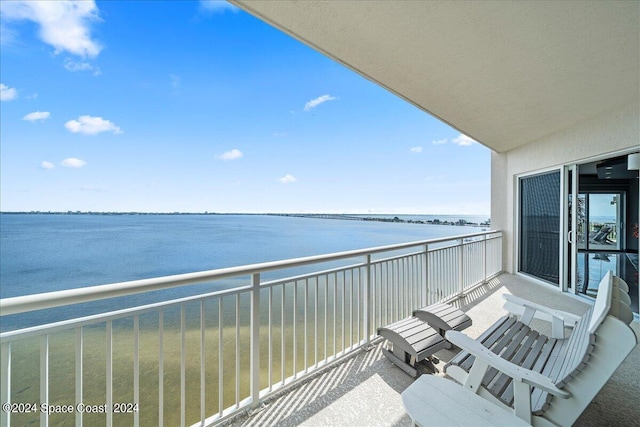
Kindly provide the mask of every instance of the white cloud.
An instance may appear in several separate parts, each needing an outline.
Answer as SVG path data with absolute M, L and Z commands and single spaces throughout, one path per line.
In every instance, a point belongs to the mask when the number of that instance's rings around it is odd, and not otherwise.
M 476 141 L 469 137 L 463 134 L 460 134 L 460 135 L 452 140 L 452 144 L 453 143 L 460 146 L 469 146 L 475 143 Z
M 278 179 L 278 181 L 284 184 L 286 184 L 293 183 L 297 181 L 297 178 L 289 174 L 286 174 L 286 175 Z
M 87 62 L 79 62 L 75 61 L 70 58 L 66 58 L 64 61 L 64 67 L 68 70 L 74 72 L 88 71 L 92 71 L 94 76 L 100 75 L 101 73 L 100 68 L 93 65 Z
M 314 108 L 323 103 L 329 101 L 336 100 L 337 98 L 327 94 L 328 95 L 323 95 L 317 98 L 313 99 L 309 101 L 305 104 L 304 111 L 309 111 Z
M 231 151 L 228 151 L 217 157 L 219 158 L 219 159 L 227 161 L 234 160 L 242 157 L 244 155 L 243 154 L 240 150 L 236 149 L 232 149 Z
M 81 133 L 89 135 L 95 135 L 102 132 L 111 132 L 115 134 L 123 133 L 121 129 L 113 123 L 100 117 L 95 117 L 87 115 L 83 115 L 78 118 L 78 120 L 71 120 L 65 123 L 65 127 L 72 133 Z
M 93 0 L 81 1 L 58 0 L 58 1 L 2 1 L 2 17 L 6 20 L 29 20 L 38 24 L 40 28 L 39 35 L 44 42 L 54 47 L 56 55 L 63 51 L 83 57 L 96 57 L 100 52 L 102 48 L 96 41 L 92 40 L 90 24 L 100 20 L 98 9 Z
M 432 144 L 437 145 L 442 145 L 447 143 L 449 141 L 446 139 L 441 139 L 439 140 L 434 140 L 433 139 Z
M 3 101 L 9 101 L 17 98 L 18 96 L 17 90 L 15 88 L 11 88 L 7 86 L 4 84 L 0 84 L 0 100 Z
M 412 149 L 409 150 L 414 153 L 421 153 L 423 151 L 423 147 L 419 146 L 418 146 L 410 148 Z
M 50 112 L 45 112 L 38 111 L 30 113 L 29 113 L 23 117 L 23 120 L 29 121 L 33 122 L 41 120 L 45 120 L 49 118 L 50 116 Z
M 209 12 L 216 13 L 223 13 L 227 11 L 238 12 L 239 10 L 237 7 L 226 1 L 222 0 L 201 0 L 200 3 L 202 9 Z
M 87 163 L 83 160 L 76 158 L 65 158 L 60 164 L 65 167 L 76 168 L 80 168 L 86 165 Z
M 43 169 L 53 169 L 55 167 L 53 163 L 47 161 L 43 161 L 40 166 Z

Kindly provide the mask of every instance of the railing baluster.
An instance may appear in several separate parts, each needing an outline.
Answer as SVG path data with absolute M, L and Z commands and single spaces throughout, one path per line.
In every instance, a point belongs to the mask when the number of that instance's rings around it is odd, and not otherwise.
M 406 296 L 407 306 L 407 310 L 412 311 L 412 307 L 414 303 L 413 296 L 413 289 L 416 282 L 416 278 L 414 274 L 415 269 L 414 262 L 416 257 L 412 256 L 405 261 L 405 273 L 404 271 L 407 294 L 407 298 Z
M 250 311 L 250 328 L 251 332 L 250 347 L 250 361 L 251 365 L 250 370 L 250 385 L 251 407 L 254 409 L 258 408 L 260 401 L 259 395 L 260 389 L 260 329 L 261 325 L 260 320 L 260 273 L 252 274 L 251 308 Z
M 464 293 L 464 258 L 465 260 L 464 253 L 464 239 L 460 239 L 459 254 L 459 260 L 458 258 L 459 267 L 458 271 L 459 277 L 459 292 L 458 296 L 461 298 Z
M 281 384 L 284 385 L 285 383 L 285 353 L 286 355 L 285 348 L 285 303 L 285 289 L 286 287 L 284 283 L 282 284 L 281 301 Z
M 186 423 L 186 328 L 185 307 L 183 303 L 180 308 L 180 380 L 180 425 L 184 427 Z
M 485 234 L 483 237 L 482 264 L 482 281 L 485 282 L 487 281 L 487 262 L 488 258 L 487 245 L 487 237 Z
M 333 273 L 333 313 L 332 311 L 333 319 L 333 355 L 335 359 L 337 352 L 336 344 L 337 318 L 338 318 L 337 313 L 337 273 Z
M 324 302 L 324 360 L 327 361 L 329 357 L 327 352 L 328 344 L 327 346 L 328 337 L 327 333 L 328 329 L 328 299 L 329 279 L 329 275 L 324 275 L 325 279 Z
M 392 260 L 387 263 L 388 267 L 386 295 L 387 297 L 387 303 L 389 306 L 389 317 L 386 322 L 389 323 L 393 322 L 395 315 L 397 312 L 397 300 L 394 296 L 398 293 L 397 282 L 394 277 L 395 273 L 395 262 Z
M 134 393 L 133 402 L 139 409 L 140 399 L 139 395 L 140 383 L 140 372 L 139 367 L 140 363 L 139 350 L 140 347 L 139 342 L 140 333 L 139 322 L 139 317 L 137 314 L 134 318 L 134 344 L 133 342 L 134 350 L 134 354 L 133 358 L 134 362 Z M 139 419 L 139 410 L 134 412 L 134 427 L 138 427 L 140 422 Z
M 159 362 L 158 366 L 159 372 L 159 390 L 158 411 L 159 426 L 164 426 L 164 312 L 162 309 L 159 313 Z
M 424 257 L 421 268 L 422 282 L 421 292 L 421 296 L 422 306 L 426 306 L 429 305 L 429 290 L 431 285 L 430 282 L 429 253 L 428 245 L 425 245 L 424 249 L 425 251 Z
M 268 358 L 269 362 L 268 367 L 268 383 L 269 391 L 272 391 L 273 377 L 272 367 L 273 365 L 273 340 L 272 342 L 273 334 L 273 315 L 272 311 L 273 307 L 273 287 L 269 287 L 268 290 Z
M 305 279 L 304 296 L 304 372 L 307 373 L 308 371 L 308 311 L 308 290 L 309 286 L 308 279 Z
M 354 269 L 351 269 L 350 274 L 350 309 L 349 313 L 350 318 L 349 325 L 349 340 L 350 344 L 349 345 L 350 349 L 353 348 L 354 341 L 353 340 L 353 330 L 354 326 L 353 321 L 354 299 Z
M 359 345 L 362 341 L 362 336 L 361 334 L 364 330 L 364 323 L 367 321 L 364 312 L 361 312 L 361 297 L 363 295 L 362 282 L 363 273 L 360 269 L 358 275 L 357 295 L 356 304 L 357 308 L 356 309 L 358 314 L 357 321 L 358 322 L 357 329 L 357 340 Z
M 201 422 L 204 422 L 206 415 L 205 407 L 206 397 L 206 379 L 205 374 L 206 370 L 205 349 L 206 348 L 205 341 L 205 329 L 206 325 L 205 310 L 205 302 L 203 299 L 200 303 L 200 416 Z
M 342 298 L 341 302 L 342 314 L 341 332 L 342 346 L 342 353 L 346 352 L 345 351 L 345 294 L 346 280 L 345 273 L 346 272 L 342 271 Z
M 419 307 L 419 299 L 418 288 L 420 283 L 418 256 L 416 255 L 411 258 L 410 277 L 410 294 L 409 298 L 411 311 Z
M 235 346 L 236 359 L 235 394 L 235 405 L 236 409 L 239 408 L 240 398 L 240 295 L 236 293 L 235 297 L 236 311 L 236 320 L 235 327 L 236 325 Z
M 49 334 L 46 334 L 41 337 L 40 350 L 40 403 L 49 403 Z M 48 412 L 41 412 L 40 419 L 41 426 L 45 427 L 48 426 Z
M 220 297 L 218 300 L 218 359 L 219 363 L 218 370 L 218 376 L 219 380 L 218 385 L 219 413 L 222 417 L 224 410 L 224 332 L 224 307 L 223 302 L 224 298 Z
M 421 307 L 422 301 L 422 295 L 421 291 L 423 284 L 424 286 L 422 271 L 423 266 L 422 261 L 422 254 L 420 253 L 415 255 L 413 259 L 412 272 L 412 282 L 414 285 L 412 290 L 413 294 L 412 298 L 413 304 L 412 310 Z
M 404 317 L 405 311 L 405 305 L 406 291 L 403 271 L 404 263 L 402 259 L 400 259 L 395 261 L 397 282 L 399 287 L 398 292 L 398 312 L 393 320 L 396 321 Z
M 395 263 L 393 259 L 387 263 L 386 299 L 387 297 L 386 304 L 390 307 L 388 311 L 389 316 L 386 320 L 386 323 L 390 323 L 394 321 L 397 313 L 397 298 L 396 298 L 398 291 L 397 281 L 395 277 Z
M 108 320 L 106 324 L 106 397 L 107 410 L 106 411 L 106 426 L 112 426 L 113 422 L 113 414 L 112 410 L 113 406 L 113 341 L 112 320 Z
M 395 296 L 397 300 L 396 304 L 397 310 L 393 319 L 393 321 L 396 321 L 402 317 L 404 308 L 403 306 L 404 298 L 404 284 L 402 280 L 402 267 L 401 260 L 394 260 L 393 264 L 394 264 L 395 281 L 397 285 L 397 291 Z
M 398 318 L 400 313 L 401 307 L 402 290 L 401 285 L 399 279 L 398 260 L 391 260 L 391 278 L 392 286 L 390 296 L 391 302 L 393 306 L 392 315 L 390 321 L 395 322 Z
M 406 301 L 407 306 L 407 310 L 412 310 L 413 300 L 412 301 L 413 293 L 413 288 L 415 283 L 414 268 L 414 257 L 412 256 L 407 258 L 405 262 L 405 269 L 404 273 L 407 292 Z
M 370 335 L 371 319 L 370 320 L 371 307 L 371 255 L 367 253 L 366 258 L 365 269 L 365 282 L 363 287 L 364 295 L 363 294 L 365 303 L 363 308 L 364 310 L 364 322 L 365 345 L 369 346 L 370 339 Z
M 382 310 L 388 308 L 387 300 L 386 285 L 387 284 L 386 277 L 388 265 L 385 263 L 379 263 L 373 271 L 374 273 L 374 282 L 372 283 L 376 300 L 374 305 L 378 307 L 377 313 L 377 317 L 374 317 L 371 327 L 370 334 L 374 335 L 377 327 L 383 324 L 383 312 L 386 317 L 386 311 Z
M 398 260 L 391 260 L 391 280 L 392 286 L 390 289 L 390 298 L 393 305 L 392 316 L 390 320 L 391 322 L 395 322 L 398 318 L 400 314 L 401 309 L 402 295 L 402 287 L 401 285 L 398 266 L 399 266 Z
M 11 342 L 1 343 L 0 350 L 0 356 L 2 360 L 2 365 L 0 369 L 0 374 L 2 379 L 0 387 L 0 403 L 4 403 L 11 404 L 11 385 L 12 355 Z M 0 425 L 9 427 L 11 419 L 10 415 L 11 411 L 0 411 Z
M 75 399 L 76 407 L 83 402 L 83 327 L 81 326 L 75 328 L 75 336 L 76 340 L 75 347 Z M 83 424 L 83 411 L 75 411 L 75 423 L 77 427 L 81 427 Z
M 383 264 L 378 264 L 372 267 L 372 284 L 371 289 L 373 294 L 372 319 L 371 319 L 373 323 L 370 326 L 370 333 L 375 330 L 375 327 L 383 322 L 382 311 L 384 294 L 382 287 L 384 280 Z
M 429 246 L 428 244 L 424 246 L 425 252 L 423 266 L 423 274 L 424 281 L 423 290 L 423 305 L 426 306 L 430 304 L 430 288 L 431 284 L 430 277 L 430 271 L 429 256 L 430 258 L 429 250 Z
M 318 313 L 319 283 L 319 279 L 317 276 L 314 281 L 315 288 L 314 299 L 314 365 L 317 369 L 318 363 Z
M 293 379 L 297 378 L 297 318 L 297 308 L 298 303 L 297 292 L 297 282 L 293 281 L 293 295 L 294 293 L 293 300 Z
M 407 302 L 406 300 L 407 296 L 407 292 L 405 276 L 405 263 L 406 259 L 403 258 L 396 261 L 397 267 L 397 272 L 398 282 L 400 287 L 400 291 L 399 312 L 394 320 L 396 321 L 405 317 L 406 311 Z

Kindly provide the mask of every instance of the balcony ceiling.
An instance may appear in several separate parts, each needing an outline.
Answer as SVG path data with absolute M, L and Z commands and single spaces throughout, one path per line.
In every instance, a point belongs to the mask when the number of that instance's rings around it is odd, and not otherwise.
M 640 99 L 640 1 L 604 2 L 544 2 L 330 1 L 278 1 L 230 0 L 234 4 L 328 56 L 494 150 L 504 152 L 575 125 L 580 122 Z

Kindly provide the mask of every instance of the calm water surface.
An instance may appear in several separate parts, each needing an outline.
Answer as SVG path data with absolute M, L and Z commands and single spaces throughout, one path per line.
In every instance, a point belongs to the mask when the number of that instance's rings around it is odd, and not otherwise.
M 256 215 L 36 215 L 1 214 L 0 219 L 0 297 L 4 298 L 74 288 L 249 264 L 455 235 L 481 231 L 476 227 L 447 226 Z M 113 300 L 81 305 L 75 307 L 48 311 L 54 312 L 48 320 L 129 306 L 247 283 L 237 280 L 223 284 L 191 286 L 127 298 L 125 302 Z M 25 320 L 8 316 L 3 319 L 2 330 Z M 485 217 L 467 219 L 483 221 Z M 29 317 L 38 318 L 40 313 Z

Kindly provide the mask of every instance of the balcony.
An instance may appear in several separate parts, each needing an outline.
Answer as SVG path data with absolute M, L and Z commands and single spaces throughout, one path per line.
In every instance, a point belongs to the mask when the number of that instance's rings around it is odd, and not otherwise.
M 362 351 L 355 357 L 313 378 L 289 392 L 268 400 L 263 410 L 250 417 L 245 415 L 236 418 L 229 424 L 234 426 L 289 425 L 324 426 L 329 425 L 368 425 L 413 426 L 402 404 L 401 394 L 414 380 L 387 360 L 381 352 L 382 343 L 378 343 L 370 352 Z M 474 324 L 463 332 L 475 338 L 503 314 L 501 294 L 507 293 L 580 315 L 588 308 L 587 304 L 518 276 L 507 274 L 500 274 L 468 294 L 454 304 L 472 317 Z M 638 419 L 640 412 L 637 403 L 640 378 L 637 369 L 640 363 L 640 348 L 636 347 L 576 422 L 575 426 L 628 426 L 630 419 Z M 441 360 L 437 366 L 439 371 L 457 352 L 449 350 L 442 350 L 435 354 Z M 534 327 L 544 330 L 548 329 L 546 323 L 538 321 Z
M 587 304 L 515 276 L 501 274 L 502 233 L 493 231 L 461 236 L 166 277 L 1 300 L 2 321 L 10 316 L 115 297 L 125 301 L 134 295 L 204 283 L 216 290 L 182 298 L 2 332 L 0 339 L 2 351 L 2 402 L 15 403 L 15 413 L 2 412 L 2 425 L 50 424 L 105 425 L 279 425 L 410 424 L 399 395 L 413 380 L 382 357 L 376 327 L 407 317 L 415 308 L 439 301 L 450 301 L 467 311 L 475 324 L 464 332 L 476 336 L 502 314 L 500 294 L 507 292 L 579 314 Z M 589 424 L 626 425 L 625 419 L 638 419 L 637 394 L 639 353 L 637 347 L 579 420 Z M 445 362 L 454 354 L 443 350 L 437 354 Z M 240 280 L 246 284 L 229 288 L 228 283 Z M 49 413 L 42 409 L 70 411 L 66 413 Z

